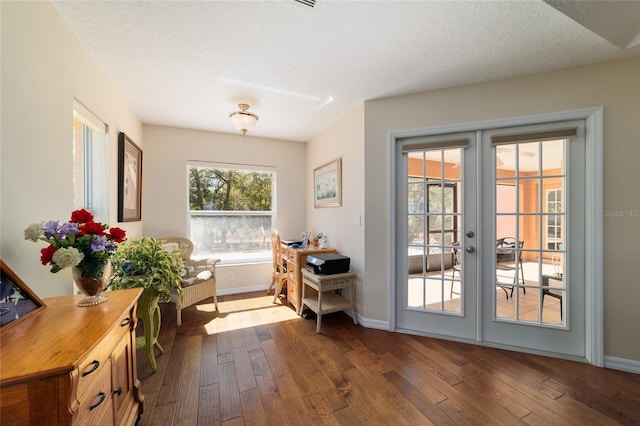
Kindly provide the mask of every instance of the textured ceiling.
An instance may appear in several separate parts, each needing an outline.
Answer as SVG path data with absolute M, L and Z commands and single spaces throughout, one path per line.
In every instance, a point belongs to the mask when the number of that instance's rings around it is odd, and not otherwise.
M 431 1 L 338 1 L 318 0 L 313 8 L 291 0 L 273 1 L 53 1 L 55 8 L 132 106 L 142 122 L 147 123 L 231 133 L 237 133 L 228 117 L 240 102 L 248 103 L 261 120 L 249 135 L 306 142 L 363 101 L 373 99 L 521 76 L 640 54 L 640 1 L 631 1 Z

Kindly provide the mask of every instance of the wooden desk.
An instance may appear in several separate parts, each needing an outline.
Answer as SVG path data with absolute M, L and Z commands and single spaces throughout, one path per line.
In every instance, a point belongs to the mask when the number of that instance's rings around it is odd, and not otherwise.
M 60 425 L 133 425 L 142 410 L 143 397 L 137 375 L 135 337 L 137 301 L 143 289 L 136 288 L 108 292 L 109 302 L 84 308 L 75 305 L 85 296 L 67 296 L 44 299 L 46 308 L 11 328 L 1 332 L 2 348 L 0 355 L 0 416 L 3 424 Z
M 281 249 L 283 260 L 287 266 L 287 299 L 294 307 L 296 313 L 301 314 L 302 299 L 302 276 L 301 269 L 305 267 L 307 255 L 318 253 L 335 252 L 336 248 L 321 249 L 313 246 L 305 248 L 295 248 L 282 244 Z

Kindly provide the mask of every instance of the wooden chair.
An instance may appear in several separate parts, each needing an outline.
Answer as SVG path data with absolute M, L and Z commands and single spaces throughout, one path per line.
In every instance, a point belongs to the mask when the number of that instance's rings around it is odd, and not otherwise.
M 176 304 L 177 316 L 177 325 L 181 327 L 182 321 L 181 310 L 209 298 L 213 298 L 214 305 L 216 312 L 218 309 L 216 287 L 216 281 L 215 268 L 220 259 L 205 259 L 195 260 L 191 258 L 194 248 L 193 244 L 189 239 L 182 237 L 163 237 L 158 239 L 166 241 L 165 248 L 170 249 L 174 248 L 180 250 L 185 272 L 182 283 L 183 295 L 173 294 L 171 301 Z
M 281 240 L 278 231 L 273 229 L 271 238 L 273 250 L 273 268 L 271 281 L 267 292 L 269 293 L 274 284 L 276 286 L 274 294 L 273 303 L 276 303 L 278 297 L 287 281 L 287 274 L 286 265 L 282 257 L 282 252 L 280 248 L 281 244 Z

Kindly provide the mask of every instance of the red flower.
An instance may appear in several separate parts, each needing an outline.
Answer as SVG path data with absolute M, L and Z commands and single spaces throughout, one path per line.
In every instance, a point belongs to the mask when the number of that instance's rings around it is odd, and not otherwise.
M 112 238 L 114 242 L 119 243 L 123 242 L 126 238 L 126 231 L 118 227 L 112 227 L 114 228 L 110 228 L 109 232 L 107 233 L 107 237 Z
M 83 224 L 79 227 L 79 231 L 80 235 L 93 234 L 93 235 L 104 236 L 105 226 L 96 222 L 90 221 Z
M 81 209 L 73 212 L 72 211 L 71 218 L 71 222 L 76 223 L 85 223 L 92 222 L 93 220 L 93 216 L 90 212 L 85 209 Z
M 53 264 L 52 259 L 53 254 L 55 253 L 57 249 L 53 245 L 49 245 L 48 247 L 41 249 L 41 261 L 42 265 Z

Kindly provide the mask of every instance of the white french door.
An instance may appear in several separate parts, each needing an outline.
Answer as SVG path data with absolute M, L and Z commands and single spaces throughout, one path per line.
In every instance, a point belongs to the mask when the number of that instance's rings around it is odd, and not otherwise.
M 396 226 L 395 325 L 397 329 L 452 338 L 479 341 L 501 346 L 581 357 L 585 357 L 585 209 L 585 120 L 578 120 L 437 135 L 403 137 L 396 140 L 395 153 Z
M 443 335 L 466 339 L 475 339 L 477 310 L 475 274 L 467 271 L 476 269 L 476 253 L 465 251 L 461 243 L 474 244 L 473 232 L 476 228 L 476 190 L 474 182 L 477 171 L 475 131 L 441 136 L 408 138 L 397 145 L 397 157 L 402 158 L 397 167 L 397 217 L 403 219 L 398 221 L 397 233 L 401 242 L 396 253 L 397 275 L 397 328 L 438 335 Z M 470 235 L 463 240 L 463 231 Z
M 482 275 L 480 330 L 480 340 L 501 345 L 581 357 L 585 357 L 585 235 L 588 231 L 585 224 L 585 211 L 586 153 L 583 121 L 568 121 L 560 123 L 525 126 L 483 131 L 481 135 L 483 198 L 482 212 L 484 236 L 482 240 Z

